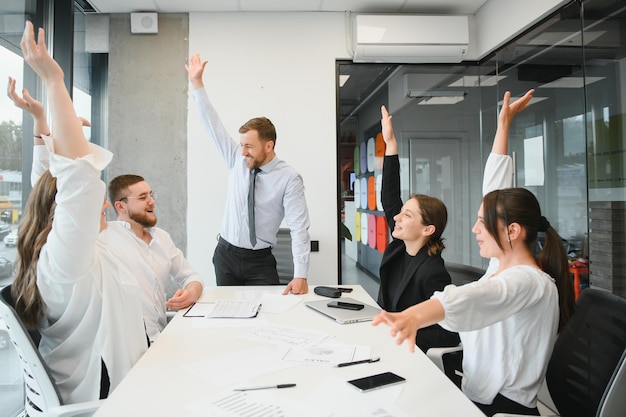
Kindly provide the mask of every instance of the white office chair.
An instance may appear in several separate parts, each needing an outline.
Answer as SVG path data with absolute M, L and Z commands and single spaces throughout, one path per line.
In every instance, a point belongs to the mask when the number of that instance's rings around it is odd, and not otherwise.
M 59 417 L 92 416 L 101 404 L 103 400 L 64 405 L 57 388 L 29 333 L 19 318 L 12 306 L 12 298 L 10 294 L 10 285 L 0 290 L 0 316 L 4 321 L 16 350 L 23 370 L 26 397 L 25 402 L 25 409 L 21 416 L 28 417 Z

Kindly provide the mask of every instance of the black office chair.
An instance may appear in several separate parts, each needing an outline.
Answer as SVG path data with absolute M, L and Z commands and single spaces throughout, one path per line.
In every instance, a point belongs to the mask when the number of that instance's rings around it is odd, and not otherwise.
M 621 366 L 626 346 L 626 299 L 598 289 L 585 289 L 577 301 L 576 311 L 567 327 L 562 330 L 557 339 L 547 370 L 546 381 L 553 402 L 562 416 L 592 417 L 597 415 L 605 393 L 612 387 L 608 383 L 615 380 L 614 375 Z M 622 416 L 626 414 L 626 410 L 622 410 Z

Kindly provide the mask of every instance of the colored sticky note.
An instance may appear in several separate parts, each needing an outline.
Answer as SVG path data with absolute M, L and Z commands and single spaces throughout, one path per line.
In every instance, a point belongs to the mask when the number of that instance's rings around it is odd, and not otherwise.
M 367 178 L 361 178 L 360 181 L 361 181 L 360 188 L 360 207 L 363 209 L 367 209 L 368 205 L 367 200 Z
M 367 188 L 368 204 L 367 206 L 369 210 L 376 210 L 376 197 L 375 178 L 374 176 L 370 176 L 367 180 Z
M 368 244 L 370 248 L 375 249 L 376 247 L 377 241 L 376 216 L 372 214 L 368 214 Z
M 376 169 L 381 170 L 383 167 L 384 158 L 386 147 L 386 145 L 384 141 L 383 136 L 381 132 L 379 132 L 376 137 L 375 150 Z
M 389 233 L 388 232 L 388 227 L 385 216 L 377 216 L 376 223 L 377 221 L 376 230 L 376 236 L 377 244 L 376 246 L 379 252 L 383 253 L 388 244 Z
M 381 197 L 382 183 L 382 174 L 377 174 L 376 177 L 375 181 L 376 203 L 376 209 L 380 211 L 384 210 L 382 203 Z
M 369 172 L 373 172 L 375 167 L 375 140 L 373 137 L 368 139 L 367 144 L 367 171 Z
M 367 144 L 365 141 L 360 144 L 360 151 L 359 149 L 360 157 L 360 170 L 361 174 L 363 174 L 367 172 Z
M 368 243 L 368 214 L 366 213 L 360 213 L 361 215 L 360 225 L 361 227 L 361 242 L 365 245 L 369 244 Z

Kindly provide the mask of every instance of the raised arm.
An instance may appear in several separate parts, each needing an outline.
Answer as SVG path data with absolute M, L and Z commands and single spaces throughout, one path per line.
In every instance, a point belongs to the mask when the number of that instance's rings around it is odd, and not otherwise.
M 395 226 L 394 216 L 401 212 L 403 204 L 401 197 L 400 180 L 400 170 L 398 158 L 398 151 L 396 138 L 392 126 L 392 117 L 388 112 L 385 106 L 381 106 L 381 130 L 386 147 L 383 168 L 381 195 L 381 200 L 388 226 L 392 231 Z
M 503 104 L 498 117 L 498 124 L 492 147 L 492 153 L 502 155 L 506 155 L 508 151 L 508 132 L 512 121 L 517 114 L 528 107 L 530 101 L 535 91 L 533 88 L 525 93 L 525 95 L 511 103 L 510 102 L 511 94 L 509 90 L 504 94 Z
M 46 47 L 43 28 L 39 28 L 37 38 L 35 42 L 35 35 L 32 23 L 27 21 L 21 43 L 24 59 L 27 64 L 33 69 L 42 80 L 46 86 L 50 108 L 51 122 L 55 132 L 55 153 L 73 159 L 79 158 L 90 153 L 89 145 L 84 136 L 81 121 L 76 115 L 71 99 L 64 83 L 64 75 L 62 70 L 49 54 Z
M 491 191 L 511 187 L 513 184 L 513 170 L 511 158 L 507 155 L 508 151 L 508 137 L 510 125 L 516 114 L 527 108 L 534 93 L 534 89 L 530 89 L 525 95 L 511 103 L 510 102 L 511 95 L 509 91 L 505 93 L 502 107 L 499 114 L 498 120 L 498 124 L 491 152 L 485 166 L 483 181 L 483 196 Z

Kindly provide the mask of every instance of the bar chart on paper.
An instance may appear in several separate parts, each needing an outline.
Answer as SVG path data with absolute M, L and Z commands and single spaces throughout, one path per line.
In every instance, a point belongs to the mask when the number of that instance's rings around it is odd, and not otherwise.
M 300 415 L 301 410 L 291 410 L 279 401 L 266 401 L 263 397 L 245 392 L 223 392 L 221 395 L 215 396 L 206 401 L 194 404 L 193 410 L 203 416 L 236 417 L 288 417 Z

